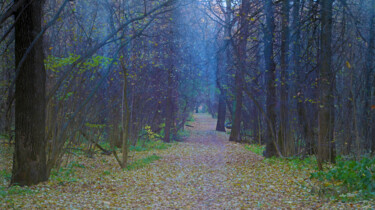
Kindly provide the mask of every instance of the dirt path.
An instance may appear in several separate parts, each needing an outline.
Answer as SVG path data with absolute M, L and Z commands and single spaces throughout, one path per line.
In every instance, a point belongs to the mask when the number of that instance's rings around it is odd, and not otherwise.
M 136 170 L 121 170 L 112 156 L 98 156 L 94 159 L 78 157 L 74 160 L 80 166 L 74 168 L 75 173 L 64 171 L 59 173 L 67 173 L 64 181 L 54 179 L 31 188 L 27 194 L 19 193 L 4 198 L 0 203 L 0 209 L 13 208 L 30 208 L 53 209 L 60 208 L 67 209 L 106 209 L 239 209 L 257 208 L 261 209 L 288 208 L 300 209 L 309 208 L 356 208 L 363 207 L 363 205 L 323 202 L 315 195 L 310 194 L 310 189 L 306 184 L 310 172 L 297 169 L 288 164 L 276 164 L 271 162 L 263 161 L 263 158 L 249 151 L 242 145 L 227 141 L 229 136 L 224 133 L 214 131 L 216 121 L 206 114 L 197 114 L 190 130 L 191 134 L 186 141 L 176 144 L 166 150 L 157 150 L 135 153 L 135 160 L 157 154 L 161 159 Z
M 189 154 L 173 154 L 164 158 L 167 164 L 171 166 L 175 165 L 181 167 L 182 173 L 191 171 L 195 172 L 190 176 L 186 176 L 184 181 L 196 189 L 188 197 L 185 201 L 188 205 L 194 208 L 220 208 L 233 206 L 238 201 L 235 196 L 240 196 L 240 192 L 236 192 L 231 189 L 235 171 L 229 166 L 236 163 L 234 162 L 239 160 L 231 154 L 230 150 L 240 150 L 243 149 L 228 142 L 228 137 L 224 132 L 215 132 L 216 120 L 205 114 L 198 114 L 194 116 L 196 121 L 192 124 L 194 127 L 190 128 L 191 132 L 190 138 L 186 140 L 184 145 Z M 244 156 L 246 152 L 248 155 L 241 157 L 247 159 L 247 161 L 258 161 L 262 158 L 246 151 L 242 151 Z
M 255 208 L 285 207 L 298 206 L 303 207 L 307 203 L 301 202 L 305 198 L 298 200 L 293 194 L 298 192 L 301 197 L 307 192 L 301 193 L 301 188 L 293 182 L 288 183 L 283 186 L 287 174 L 277 174 L 282 178 L 275 178 L 271 177 L 273 170 L 272 168 L 268 169 L 266 165 L 261 162 L 263 158 L 247 150 L 241 145 L 228 141 L 228 135 L 222 132 L 215 132 L 216 120 L 205 114 L 197 114 L 195 117 L 194 127 L 190 128 L 191 134 L 189 138 L 171 153 L 164 156 L 162 160 L 157 163 L 158 167 L 166 169 L 172 172 L 174 178 L 165 180 L 161 189 L 161 194 L 165 196 L 167 200 L 151 204 L 152 207 L 180 208 L 205 209 L 227 209 L 257 207 Z M 288 195 L 294 189 L 296 190 L 292 195 Z M 168 177 L 168 173 L 163 175 Z

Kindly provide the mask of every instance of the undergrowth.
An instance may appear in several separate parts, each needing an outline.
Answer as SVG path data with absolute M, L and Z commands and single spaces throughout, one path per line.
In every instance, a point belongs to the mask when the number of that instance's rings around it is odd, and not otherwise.
M 127 167 L 127 170 L 136 170 L 142 168 L 151 163 L 160 159 L 161 159 L 161 157 L 157 155 L 154 154 L 154 155 L 149 156 L 145 158 L 139 159 L 130 163 Z
M 368 157 L 362 157 L 361 161 L 353 160 L 346 160 L 342 157 L 338 157 L 335 165 L 326 165 L 326 170 L 318 172 L 316 156 L 309 156 L 305 158 L 294 157 L 278 158 L 277 157 L 267 158 L 262 161 L 274 165 L 288 165 L 291 170 L 303 170 L 312 172 L 310 178 L 313 182 L 311 188 L 311 193 L 316 193 L 320 196 L 328 197 L 334 199 L 345 201 L 363 200 L 375 198 L 375 157 L 370 158 Z M 255 153 L 258 155 L 262 155 L 265 148 L 263 145 L 253 144 L 245 145 L 246 149 Z
M 248 150 L 258 155 L 263 155 L 263 151 L 265 150 L 265 146 L 264 145 L 254 144 L 247 144 L 246 143 L 245 148 Z
M 311 179 L 316 180 L 318 184 L 317 189 L 318 193 L 323 195 L 342 200 L 346 201 L 362 199 L 371 199 L 375 198 L 375 157 L 370 158 L 368 157 L 363 157 L 360 161 L 354 160 L 345 160 L 338 158 L 334 166 L 325 171 L 319 171 L 311 174 Z
M 26 187 L 14 186 L 9 187 L 9 184 L 11 180 L 11 167 L 6 167 L 8 166 L 4 163 L 10 161 L 13 151 L 13 147 L 6 143 L 5 143 L 0 146 L 0 167 L 1 165 L 0 172 L 0 200 L 5 199 L 2 201 L 9 203 L 11 207 L 12 205 L 12 200 L 10 199 L 6 199 L 7 196 L 13 195 L 17 195 L 34 194 L 35 190 L 31 189 L 30 187 Z
M 160 140 L 156 140 L 158 141 L 138 141 L 135 146 L 131 145 L 130 148 L 131 151 L 143 151 L 158 150 L 162 150 L 170 148 L 173 145 L 164 142 Z
M 53 169 L 51 172 L 49 180 L 52 181 L 57 181 L 58 183 L 58 184 L 62 185 L 66 183 L 72 182 L 76 182 L 77 180 L 76 176 L 77 174 L 77 168 L 86 168 L 85 166 L 77 161 L 72 161 L 65 167 L 61 167 L 57 170 L 58 169 Z
M 38 192 L 34 190 L 29 187 L 12 186 L 10 187 L 0 186 L 0 198 L 4 198 L 11 195 L 19 195 L 34 194 Z

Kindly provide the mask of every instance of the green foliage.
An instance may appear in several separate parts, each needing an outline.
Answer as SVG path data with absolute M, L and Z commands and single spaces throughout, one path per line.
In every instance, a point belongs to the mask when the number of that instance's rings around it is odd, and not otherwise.
M 98 144 L 103 147 L 103 148 L 107 150 L 111 150 L 111 146 L 109 142 L 107 141 L 102 141 L 104 142 L 99 142 Z
M 104 172 L 103 170 L 103 175 L 110 175 L 110 171 L 106 170 Z
M 253 152 L 258 155 L 262 155 L 264 150 L 265 150 L 265 146 L 263 145 L 255 144 L 251 144 L 249 145 L 245 145 L 245 148 L 250 151 Z
M 291 167 L 296 168 L 294 169 L 301 170 L 314 169 L 317 165 L 317 161 L 315 156 L 309 156 L 305 158 L 293 157 L 289 157 L 285 159 Z
M 106 125 L 104 124 L 96 124 L 88 123 L 89 122 L 85 123 L 85 126 L 89 128 L 93 128 L 102 129 L 106 127 Z
M 190 136 L 190 132 L 187 130 L 179 130 L 177 133 L 177 135 L 176 140 L 180 140 L 188 138 Z
M 45 62 L 46 70 L 49 70 L 56 73 L 59 73 L 61 68 L 66 66 L 71 65 L 78 61 L 81 57 L 80 55 L 70 54 L 68 55 L 70 56 L 63 58 L 57 57 L 50 55 L 46 58 L 44 62 Z M 102 56 L 96 55 L 97 56 L 93 56 L 90 58 L 85 60 L 85 62 L 81 63 L 76 63 L 78 64 L 76 65 L 80 67 L 79 72 L 79 73 L 83 73 L 88 70 L 101 66 L 104 67 L 108 65 L 111 63 L 113 59 Z
M 313 170 L 315 166 L 316 167 L 317 164 L 315 156 L 310 156 L 305 158 L 293 157 L 282 158 L 274 157 L 264 159 L 263 162 L 271 164 L 280 165 L 285 165 L 289 167 L 290 169 L 297 170 L 297 171 L 304 170 L 306 171 Z
M 364 197 L 375 197 L 375 158 L 369 158 L 365 157 L 359 161 L 351 160 L 347 160 L 347 161 L 339 159 L 335 166 L 326 171 L 319 171 L 311 174 L 311 178 L 319 180 L 323 187 L 332 189 L 336 190 L 338 195 L 343 199 L 348 199 L 347 193 L 349 193 L 349 197 L 363 196 Z M 351 193 L 355 193 L 355 196 Z
M 133 162 L 127 166 L 127 170 L 136 170 L 142 168 L 151 163 L 160 159 L 161 159 L 161 157 L 157 155 L 154 154 L 154 155 L 149 156 L 145 158 L 140 159 Z
M 9 134 L 4 133 L 0 133 L 0 140 L 4 140 L 2 139 L 7 140 L 10 138 Z
M 3 198 L 7 196 L 14 195 L 21 195 L 32 194 L 36 193 L 36 191 L 31 189 L 28 187 L 13 186 L 8 188 L 3 186 L 0 186 L 0 198 Z
M 130 148 L 131 151 L 145 151 L 156 150 L 160 150 L 167 149 L 171 147 L 171 144 L 166 143 L 160 140 L 156 140 L 158 141 L 138 141 L 136 145 L 135 146 L 131 145 Z
M 155 133 L 151 130 L 151 126 L 146 125 L 144 128 L 145 131 L 147 135 L 147 140 L 152 141 L 156 141 L 156 140 L 161 138 L 161 136 L 159 134 Z
M 188 116 L 190 117 L 186 120 L 189 122 L 195 122 L 195 119 L 192 114 Z
M 85 166 L 76 161 L 72 161 L 65 167 L 60 167 L 58 170 L 54 169 L 51 172 L 50 180 L 53 181 L 58 181 L 59 184 L 64 184 L 68 182 L 75 182 L 77 181 L 76 176 L 77 169 L 75 168 L 85 168 Z
M 0 179 L 5 182 L 6 182 L 10 181 L 11 177 L 11 175 L 10 171 L 5 170 L 7 169 L 3 169 L 1 170 L 0 171 Z
M 13 204 L 13 200 L 12 199 L 8 199 L 6 198 L 7 196 L 16 195 L 21 195 L 32 194 L 38 191 L 33 190 L 28 187 L 22 187 L 18 186 L 6 187 L 10 181 L 11 179 L 11 172 L 10 168 L 6 169 L 5 168 L 1 170 L 0 171 L 0 182 L 5 185 L 0 185 L 0 200 L 10 204 L 11 207 Z M 10 145 L 4 146 L 5 145 L 1 146 L 0 147 L 0 156 L 6 157 L 9 156 L 11 157 L 13 152 L 13 147 L 9 146 Z M 0 159 L 1 164 L 4 164 L 1 162 L 4 159 Z
M 305 158 L 293 157 L 281 158 L 273 157 L 264 159 L 263 162 L 271 164 L 277 164 L 288 165 L 290 168 L 298 170 L 304 170 L 313 169 L 317 164 L 315 156 L 310 156 Z M 265 145 L 253 144 L 247 144 L 249 145 L 245 145 L 245 150 L 246 149 L 258 155 L 262 156 L 264 151 L 265 151 Z
M 69 54 L 69 56 L 64 58 L 61 58 L 50 55 L 46 58 L 44 62 L 45 64 L 46 70 L 49 70 L 56 73 L 60 72 L 60 68 L 65 66 L 70 65 L 77 61 L 79 58 L 80 60 L 80 55 Z

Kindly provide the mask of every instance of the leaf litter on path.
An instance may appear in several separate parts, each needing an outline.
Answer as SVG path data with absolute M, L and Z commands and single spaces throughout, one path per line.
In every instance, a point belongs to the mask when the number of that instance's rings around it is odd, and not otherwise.
M 85 167 L 77 168 L 74 181 L 64 182 L 53 180 L 31 187 L 34 193 L 9 195 L 3 198 L 0 204 L 0 208 L 112 208 L 169 209 L 207 209 L 288 208 L 300 209 L 309 208 L 353 208 L 374 207 L 374 202 L 362 203 L 342 203 L 337 201 L 323 200 L 315 195 L 311 194 L 306 182 L 310 175 L 310 171 L 297 170 L 287 165 L 278 165 L 263 161 L 263 157 L 257 155 L 245 149 L 243 145 L 228 141 L 228 136 L 224 133 L 214 131 L 216 121 L 206 114 L 197 114 L 192 124 L 193 128 L 189 128 L 191 135 L 185 142 L 174 144 L 168 150 L 163 150 L 136 152 L 134 158 L 139 159 L 155 154 L 163 158 L 136 170 L 121 170 L 112 156 L 100 156 L 95 159 L 73 157 Z

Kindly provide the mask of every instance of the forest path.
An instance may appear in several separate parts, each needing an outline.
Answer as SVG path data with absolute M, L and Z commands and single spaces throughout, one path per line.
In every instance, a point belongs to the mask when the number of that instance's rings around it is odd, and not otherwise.
M 98 155 L 93 158 L 89 158 L 82 156 L 70 156 L 70 167 L 64 167 L 59 176 L 51 176 L 50 181 L 28 188 L 23 189 L 15 188 L 20 191 L 0 199 L 0 209 L 14 208 L 19 209 L 126 209 L 246 209 L 251 208 L 272 209 L 276 208 L 313 209 L 321 207 L 326 208 L 354 208 L 353 204 L 323 201 L 309 192 L 311 188 L 307 186 L 310 174 L 309 170 L 302 170 L 287 162 L 275 160 L 266 160 L 246 149 L 244 145 L 228 141 L 228 135 L 222 132 L 215 132 L 216 121 L 206 114 L 195 114 L 195 121 L 191 123 L 193 127 L 189 128 L 190 136 L 183 142 L 171 144 L 170 148 L 162 150 L 153 150 L 137 152 L 131 152 L 132 157 L 130 163 L 155 155 L 162 158 L 141 168 L 130 170 L 121 170 L 113 156 Z M 6 162 L 10 172 L 11 157 Z M 0 191 L 5 188 L 6 184 L 0 186 Z
M 166 164 L 165 167 L 174 167 L 179 168 L 178 176 L 181 179 L 173 180 L 176 182 L 169 185 L 175 186 L 178 190 L 171 193 L 167 193 L 167 197 L 174 198 L 176 194 L 184 194 L 184 198 L 179 201 L 180 205 L 182 201 L 185 206 L 202 209 L 223 208 L 237 206 L 244 206 L 240 204 L 246 201 L 242 194 L 242 190 L 235 188 L 240 186 L 233 181 L 241 175 L 233 166 L 237 164 L 254 163 L 259 162 L 262 158 L 246 150 L 241 146 L 228 141 L 228 135 L 222 132 L 215 131 L 216 124 L 216 120 L 207 114 L 194 114 L 195 122 L 192 123 L 193 128 L 188 128 L 190 131 L 190 137 L 183 143 L 184 148 L 181 153 L 176 153 L 163 157 L 162 164 Z
M 161 186 L 154 189 L 161 193 L 156 196 L 157 202 L 152 203 L 145 200 L 151 207 L 201 209 L 261 208 L 282 207 L 307 207 L 305 206 L 316 207 L 303 201 L 310 198 L 300 186 L 298 181 L 303 180 L 294 177 L 292 172 L 272 168 L 263 162 L 263 157 L 255 154 L 245 149 L 243 145 L 228 141 L 229 137 L 226 133 L 215 131 L 216 124 L 216 120 L 207 114 L 194 114 L 195 121 L 191 125 L 189 138 L 179 145 L 168 154 L 164 156 L 162 160 L 158 161 L 157 166 L 163 169 L 162 173 L 163 181 Z

